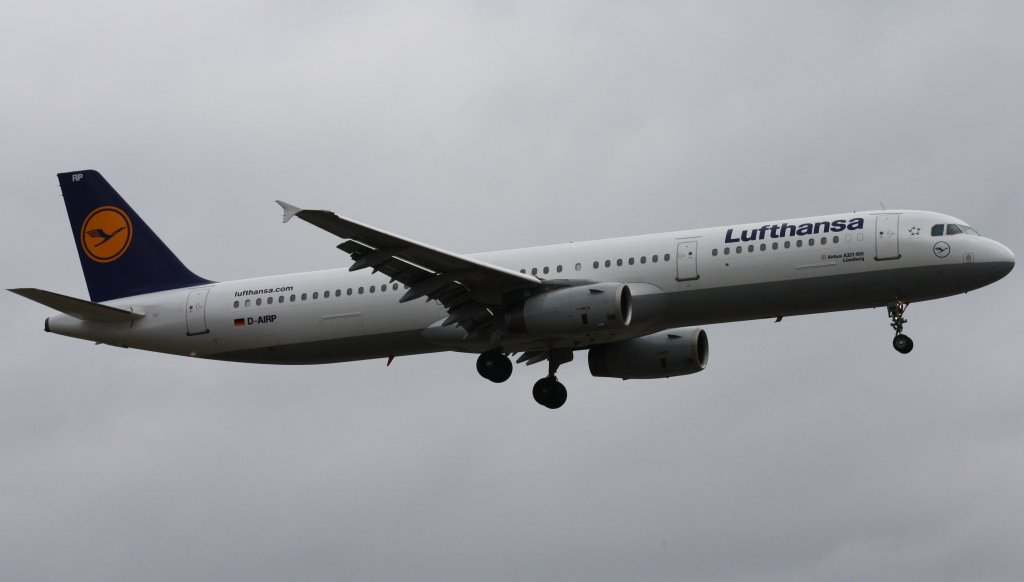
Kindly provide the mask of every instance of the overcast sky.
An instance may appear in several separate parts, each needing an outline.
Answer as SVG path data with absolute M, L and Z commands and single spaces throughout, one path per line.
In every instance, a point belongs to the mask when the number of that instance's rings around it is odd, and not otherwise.
M 560 370 L 570 401 L 557 412 L 537 406 L 529 391 L 544 369 L 518 366 L 510 382 L 497 386 L 477 376 L 471 355 L 445 354 L 312 367 L 273 367 L 202 361 L 101 346 L 42 332 L 48 309 L 4 292 L 0 402 L 0 580 L 335 580 L 339 579 L 552 580 L 1013 580 L 1024 570 L 1024 371 L 1020 272 L 988 288 L 908 309 L 914 353 L 897 355 L 883 309 L 710 326 L 711 364 L 702 374 L 669 380 L 624 382 L 589 377 L 584 356 Z M 300 221 L 282 225 L 275 199 L 326 209 L 459 253 L 886 207 L 931 209 L 951 214 L 1022 253 L 1024 10 L 1019 2 L 738 3 L 184 2 L 12 2 L 0 20 L 0 168 L 3 176 L 4 288 L 28 286 L 88 297 L 54 174 L 88 168 L 100 170 L 192 270 L 215 281 L 349 265 L 331 236 Z

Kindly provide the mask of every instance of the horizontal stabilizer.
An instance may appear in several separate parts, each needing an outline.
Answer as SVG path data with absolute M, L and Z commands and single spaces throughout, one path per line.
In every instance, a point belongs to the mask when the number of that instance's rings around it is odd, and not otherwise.
M 128 322 L 142 318 L 144 314 L 124 310 L 48 291 L 32 288 L 8 289 L 14 293 L 61 312 L 70 316 L 81 320 L 107 323 Z

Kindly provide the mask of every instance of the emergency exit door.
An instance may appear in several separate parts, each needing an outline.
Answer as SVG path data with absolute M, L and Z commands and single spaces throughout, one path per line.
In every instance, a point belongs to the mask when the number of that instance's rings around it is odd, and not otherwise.
M 698 241 L 693 240 L 691 241 L 679 241 L 677 247 L 677 276 L 677 281 L 692 280 L 699 278 L 697 267 L 697 255 Z

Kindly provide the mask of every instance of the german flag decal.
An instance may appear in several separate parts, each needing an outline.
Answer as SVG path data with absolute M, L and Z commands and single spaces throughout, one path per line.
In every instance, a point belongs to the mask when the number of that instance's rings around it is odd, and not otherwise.
M 237 318 L 239 319 L 234 319 L 234 326 L 236 327 L 240 327 L 245 325 L 245 319 L 243 318 Z

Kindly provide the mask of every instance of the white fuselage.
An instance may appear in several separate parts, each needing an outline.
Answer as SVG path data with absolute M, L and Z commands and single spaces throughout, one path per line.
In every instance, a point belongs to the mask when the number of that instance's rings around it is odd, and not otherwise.
M 511 334 L 501 339 L 501 348 L 508 352 L 557 347 L 578 349 L 676 327 L 879 306 L 898 300 L 914 302 L 966 292 L 1002 278 L 1013 267 L 1013 253 L 996 241 L 972 234 L 932 235 L 934 225 L 965 223 L 946 215 L 921 211 L 877 211 L 656 234 L 477 254 L 473 259 L 550 280 L 627 283 L 632 291 L 636 312 L 628 328 L 582 342 L 578 339 Z M 146 314 L 132 323 L 108 324 L 84 321 L 62 314 L 47 319 L 48 331 L 108 344 L 190 356 L 263 363 L 322 363 L 395 356 L 445 350 L 482 351 L 489 346 L 463 340 L 460 328 L 439 326 L 448 313 L 440 303 L 421 299 L 399 304 L 405 288 L 382 274 L 338 269 L 225 282 L 107 301 L 107 305 Z

